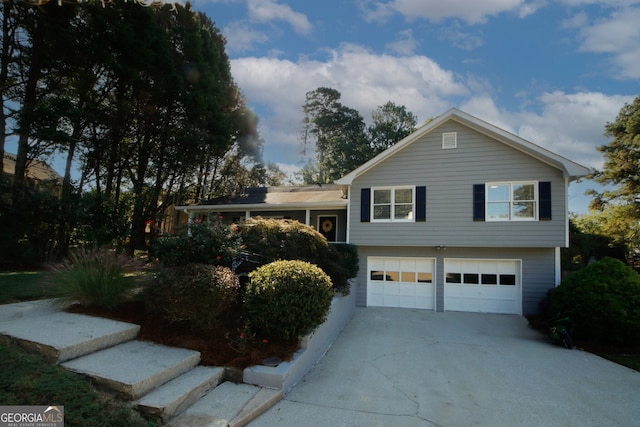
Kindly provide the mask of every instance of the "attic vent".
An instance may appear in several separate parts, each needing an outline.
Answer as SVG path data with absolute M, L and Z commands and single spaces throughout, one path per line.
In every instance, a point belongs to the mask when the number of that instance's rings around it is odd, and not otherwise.
M 448 132 L 442 134 L 442 149 L 455 149 L 457 146 L 457 133 L 455 132 Z

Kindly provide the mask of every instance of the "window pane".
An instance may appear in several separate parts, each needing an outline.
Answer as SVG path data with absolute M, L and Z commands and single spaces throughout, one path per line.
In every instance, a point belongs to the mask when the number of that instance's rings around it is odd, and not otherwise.
M 413 192 L 412 189 L 396 189 L 395 192 L 395 203 L 413 203 L 412 196 Z
M 487 206 L 487 218 L 494 219 L 509 219 L 509 203 L 489 203 Z
M 501 185 L 489 185 L 487 191 L 487 199 L 489 202 L 494 201 L 509 201 L 509 184 L 503 184 Z
M 513 184 L 513 201 L 526 200 L 530 201 L 535 200 L 534 184 Z
M 477 274 L 464 274 L 464 283 L 467 284 L 479 284 L 479 275 Z
M 390 204 L 391 202 L 391 190 L 374 190 L 374 204 L 385 204 L 383 203 Z
M 480 282 L 484 285 L 496 285 L 497 283 L 497 275 L 495 274 L 482 274 L 482 282 Z
M 534 218 L 534 212 L 535 202 L 518 202 L 513 204 L 513 218 Z
M 461 274 L 459 273 L 446 273 L 446 283 L 461 283 Z
M 416 275 L 415 272 L 402 272 L 401 275 L 401 280 L 402 282 L 406 282 L 415 283 L 416 279 Z
M 390 205 L 382 205 L 380 206 L 374 206 L 374 219 L 391 219 L 390 212 L 391 214 Z
M 370 275 L 370 279 L 374 281 L 380 281 L 384 280 L 384 271 L 371 271 Z
M 432 273 L 418 272 L 418 282 L 421 283 L 432 283 Z
M 400 281 L 400 273 L 398 272 L 387 271 L 386 274 L 386 280 L 388 281 L 392 281 L 396 282 Z
M 506 274 L 501 274 L 500 277 L 500 285 L 504 285 L 515 286 L 516 284 L 516 275 Z
M 396 205 L 395 208 L 395 214 L 394 218 L 397 219 L 411 219 L 412 217 L 412 210 L 413 206 L 411 205 Z

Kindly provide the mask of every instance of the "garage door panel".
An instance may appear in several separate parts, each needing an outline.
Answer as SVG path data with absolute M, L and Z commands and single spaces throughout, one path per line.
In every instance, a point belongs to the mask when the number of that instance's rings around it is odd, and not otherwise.
M 434 309 L 434 285 L 433 281 L 435 270 L 435 260 L 430 258 L 392 257 L 368 257 L 367 262 L 368 268 L 367 299 L 367 305 L 376 306 Z
M 511 314 L 519 314 L 520 276 L 520 260 L 513 260 L 445 259 L 445 273 L 444 294 L 445 310 L 454 311 L 463 311 Z

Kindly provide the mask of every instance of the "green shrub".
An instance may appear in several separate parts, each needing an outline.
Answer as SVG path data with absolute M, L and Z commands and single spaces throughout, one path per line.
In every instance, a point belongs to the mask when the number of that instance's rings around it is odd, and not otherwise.
M 240 235 L 236 226 L 230 226 L 223 224 L 220 219 L 192 223 L 189 229 L 185 229 L 175 236 L 161 237 L 153 241 L 150 250 L 151 256 L 156 258 L 164 267 L 177 266 L 198 263 L 226 266 L 230 267 L 233 259 L 237 254 L 241 245 Z
M 255 218 L 249 218 L 241 228 L 242 239 L 247 251 L 261 255 L 268 262 L 280 260 L 302 260 L 318 266 L 329 275 L 335 289 L 341 291 L 345 294 L 349 294 L 349 285 L 348 278 L 357 276 L 358 267 L 358 258 L 356 246 L 350 245 L 329 245 L 325 237 L 313 228 L 294 220 L 282 220 Z
M 90 249 L 84 248 L 71 253 L 69 257 L 62 262 L 51 267 L 52 273 L 48 278 L 48 282 L 52 288 L 52 292 L 62 301 L 71 303 L 76 302 L 86 306 L 96 306 L 106 308 L 113 308 L 131 295 L 131 291 L 139 285 L 139 276 L 127 274 L 141 270 L 141 265 L 128 256 L 106 249 Z
M 186 321 L 195 329 L 199 331 L 208 331 L 215 327 L 223 316 L 228 314 L 238 300 L 240 287 L 238 277 L 228 267 L 214 266 L 207 264 L 190 264 L 185 266 L 164 268 L 158 274 L 154 283 L 146 288 L 145 294 L 149 309 L 161 313 L 169 322 L 177 322 Z
M 248 323 L 249 329 L 264 338 L 275 339 L 282 339 L 292 343 L 302 335 L 311 331 L 324 322 L 330 309 L 333 292 L 330 279 L 319 267 L 303 261 L 282 260 L 265 265 L 249 273 L 250 281 L 244 294 L 244 310 Z
M 552 310 L 569 314 L 574 321 L 574 334 L 578 337 L 590 338 L 602 341 L 636 344 L 640 343 L 640 277 L 636 272 L 621 261 L 611 258 L 605 258 L 600 261 L 588 265 L 562 281 L 560 286 L 550 291 L 548 295 Z

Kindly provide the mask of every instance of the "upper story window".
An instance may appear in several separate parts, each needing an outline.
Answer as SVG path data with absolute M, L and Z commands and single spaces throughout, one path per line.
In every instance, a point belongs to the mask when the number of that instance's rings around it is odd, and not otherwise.
M 486 183 L 486 221 L 518 221 L 537 220 L 538 190 L 537 182 L 502 182 L 498 183 Z
M 401 221 L 410 222 L 414 221 L 415 197 L 415 187 L 411 186 L 405 187 L 394 187 L 372 188 L 372 193 L 371 215 L 372 221 Z

